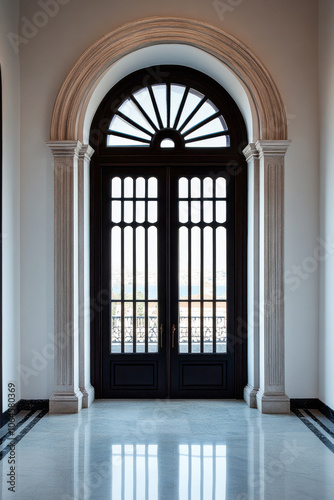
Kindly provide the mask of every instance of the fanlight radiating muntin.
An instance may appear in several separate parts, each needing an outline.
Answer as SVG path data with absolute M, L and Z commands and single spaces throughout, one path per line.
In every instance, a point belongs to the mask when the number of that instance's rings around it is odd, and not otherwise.
M 107 147 L 126 147 L 130 146 L 168 148 L 180 147 L 195 148 L 225 148 L 230 146 L 230 137 L 226 123 L 221 113 L 211 100 L 200 92 L 188 86 L 171 83 L 165 83 L 145 86 L 132 94 L 120 105 L 112 119 L 108 132 Z

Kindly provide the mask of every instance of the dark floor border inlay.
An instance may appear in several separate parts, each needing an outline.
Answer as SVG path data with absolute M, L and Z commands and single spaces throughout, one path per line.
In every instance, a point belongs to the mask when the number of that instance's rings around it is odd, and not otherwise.
M 30 400 L 20 399 L 15 405 L 13 409 L 13 413 L 15 417 L 20 411 L 26 411 L 49 410 L 49 400 L 42 399 L 36 400 Z M 10 417 L 10 411 L 6 410 L 2 415 L 2 423 L 1 428 L 8 424 Z
M 296 409 L 291 410 L 308 428 L 310 430 L 314 433 L 329 450 L 333 453 L 334 453 L 334 445 L 325 435 L 320 432 L 317 428 L 307 417 L 308 416 L 303 415 L 300 410 L 295 408 Z M 318 419 L 312 415 L 310 415 L 313 420 L 317 421 Z M 307 412 L 308 415 L 311 412 Z
M 320 400 L 316 398 L 305 398 L 303 399 L 290 399 L 290 408 L 292 412 L 296 409 L 305 409 L 303 410 L 315 409 L 319 410 L 328 419 L 334 424 L 334 410 L 325 404 Z
M 22 439 L 40 420 L 42 418 L 48 413 L 48 412 L 47 408 L 43 410 L 36 410 L 40 413 L 34 417 L 31 421 L 21 432 L 17 437 L 13 438 L 10 442 L 4 449 L 0 451 L 0 462 L 11 450 L 11 448 L 13 444 L 17 445 Z M 32 414 L 36 413 L 32 410 Z

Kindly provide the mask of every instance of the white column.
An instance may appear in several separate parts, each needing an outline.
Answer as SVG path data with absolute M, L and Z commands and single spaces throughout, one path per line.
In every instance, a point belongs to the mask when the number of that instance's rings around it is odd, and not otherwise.
M 247 291 L 247 335 L 248 383 L 244 390 L 244 399 L 251 408 L 257 408 L 256 398 L 259 386 L 259 154 L 254 143 L 250 143 L 243 151 L 248 164 L 248 249 L 247 256 L 248 260 Z
M 54 258 L 55 273 L 54 271 L 55 331 L 55 390 L 50 399 L 50 413 L 78 413 L 82 407 L 82 394 L 79 388 L 79 361 L 78 286 L 78 157 L 81 147 L 81 143 L 77 141 L 58 141 L 48 143 L 52 151 L 54 158 Z
M 80 151 L 79 156 L 78 185 L 78 264 L 79 268 L 78 272 L 79 278 L 79 386 L 83 396 L 82 404 L 83 408 L 88 408 L 94 400 L 94 389 L 91 384 L 90 373 L 90 160 L 94 150 L 88 145 L 83 145 Z
M 260 388 L 257 394 L 257 407 L 263 413 L 289 413 L 290 409 L 289 399 L 285 393 L 284 331 L 284 224 L 284 157 L 290 141 L 277 141 L 261 140 L 256 143 L 256 147 L 259 152 L 260 166 L 260 201 L 259 214 L 260 218 L 259 279 L 260 318 L 259 341 Z

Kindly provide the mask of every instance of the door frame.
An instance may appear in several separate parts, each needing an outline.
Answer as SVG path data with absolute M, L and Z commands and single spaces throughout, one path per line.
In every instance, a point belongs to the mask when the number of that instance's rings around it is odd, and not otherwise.
M 102 242 L 101 234 L 102 228 L 102 215 L 101 211 L 102 201 L 101 193 L 103 176 L 102 169 L 104 164 L 106 168 L 112 165 L 109 158 L 100 159 L 94 156 L 92 159 L 91 178 L 91 269 L 92 301 L 94 305 L 92 319 L 91 352 L 91 366 L 92 382 L 95 389 L 96 398 L 102 398 L 102 373 L 103 367 L 102 360 L 103 342 L 102 333 L 103 329 L 102 324 L 103 309 L 109 302 L 109 291 L 105 290 L 101 282 Z M 234 245 L 235 274 L 234 287 L 235 291 L 234 304 L 234 322 L 235 332 L 234 355 L 234 376 L 235 384 L 234 398 L 243 399 L 243 392 L 247 379 L 247 329 L 245 325 L 247 313 L 247 172 L 245 160 L 240 156 L 238 161 L 243 163 L 243 173 L 234 196 L 245 202 L 238 204 L 235 209 L 235 241 L 239 241 L 241 245 Z M 169 166 L 172 160 L 172 156 L 164 155 L 158 165 L 154 156 L 151 163 L 158 167 L 164 167 Z M 148 158 L 144 157 L 139 162 L 132 164 L 140 175 L 141 167 L 146 167 Z M 170 368 L 169 349 L 167 349 L 166 367 L 167 365 L 168 396 L 170 393 L 170 376 L 169 372 Z M 235 166 L 238 158 L 234 155 L 229 155 L 225 163 Z M 201 166 L 203 169 L 213 167 L 213 161 L 208 165 L 204 160 Z M 215 167 L 221 167 L 222 160 L 217 158 Z M 114 163 L 119 165 L 119 169 L 121 174 L 122 166 L 119 158 Z M 166 330 L 170 331 L 169 318 L 166 318 Z M 179 167 L 186 165 L 179 161 Z M 166 337 L 166 349 L 168 345 L 168 337 Z M 232 170 L 230 176 L 234 178 Z M 242 293 L 237 293 L 238 288 Z M 199 161 L 197 156 L 197 166 Z
M 90 183 L 85 179 L 74 185 L 69 180 L 77 178 L 78 164 L 89 163 L 92 152 L 87 144 L 90 124 L 98 102 L 102 100 L 107 89 L 114 85 L 119 77 L 118 70 L 122 67 L 128 74 L 137 69 L 141 61 L 138 55 L 142 55 L 153 65 L 160 56 L 166 61 L 187 61 L 188 65 L 205 71 L 223 84 L 226 80 L 236 91 L 235 98 L 247 119 L 249 145 L 244 149 L 252 179 L 249 184 L 250 248 L 248 272 L 251 277 L 249 284 L 248 324 L 251 331 L 248 355 L 249 363 L 248 382 L 243 395 L 249 405 L 267 413 L 289 413 L 289 399 L 285 394 L 284 368 L 285 364 L 284 341 L 284 251 L 281 243 L 284 239 L 284 171 L 285 155 L 291 141 L 287 141 L 287 119 L 283 101 L 274 80 L 267 69 L 254 53 L 241 41 L 214 26 L 196 20 L 176 18 L 161 18 L 155 17 L 125 24 L 92 44 L 73 66 L 62 84 L 56 99 L 52 115 L 49 146 L 54 156 L 55 204 L 55 340 L 56 345 L 64 345 L 64 333 L 66 330 L 65 349 L 57 350 L 55 356 L 55 389 L 50 401 L 50 412 L 78 412 L 82 408 L 82 394 L 88 393 L 87 406 L 94 400 L 94 390 L 90 384 L 88 331 L 79 329 L 79 342 L 86 357 L 81 357 L 76 347 L 78 334 L 75 312 L 69 309 L 78 301 L 78 275 L 75 271 L 76 259 L 70 255 L 76 253 L 78 218 L 76 205 L 77 193 Z M 86 221 L 89 195 L 85 194 L 83 203 L 79 209 L 79 234 L 84 232 L 82 221 Z M 58 290 L 61 286 L 60 276 L 65 274 L 71 277 L 68 289 L 59 296 Z M 89 315 L 95 308 L 84 291 L 81 305 Z M 267 317 L 261 316 L 261 302 L 275 305 Z M 86 263 L 89 259 L 89 245 L 85 243 L 83 251 Z M 85 274 L 82 258 L 79 263 L 79 276 Z M 69 173 L 67 177 L 60 175 L 66 164 Z M 63 224 L 64 212 L 70 224 Z M 275 206 L 269 205 L 274 196 L 276 200 Z M 79 390 L 79 378 L 85 379 Z M 263 173 L 259 177 L 259 167 Z

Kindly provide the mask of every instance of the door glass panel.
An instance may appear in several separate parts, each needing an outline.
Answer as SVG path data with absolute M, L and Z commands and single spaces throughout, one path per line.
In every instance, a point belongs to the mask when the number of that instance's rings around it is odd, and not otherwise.
M 189 334 L 188 336 L 189 328 L 189 321 L 188 312 L 189 302 L 179 302 L 179 328 L 178 335 L 179 343 L 179 353 L 189 353 Z
M 192 302 L 191 305 L 191 353 L 200 353 L 201 351 L 201 302 Z
M 145 207 L 146 203 L 142 201 L 137 201 L 136 204 L 136 222 L 141 223 L 145 222 Z
M 123 179 L 118 177 L 111 180 L 111 193 L 116 197 L 111 199 L 111 275 L 110 279 L 111 287 L 111 353 L 156 353 L 159 349 L 158 278 L 158 222 L 157 179 L 153 177 L 146 179 L 142 177 L 136 178 L 127 177 Z
M 226 202 L 224 201 L 217 201 L 216 204 L 216 220 L 218 223 L 222 223 L 226 222 Z
M 218 177 L 216 181 L 216 197 L 219 198 L 225 198 L 226 196 L 226 182 L 225 178 L 221 177 Z
M 146 350 L 145 347 L 145 302 L 138 302 L 137 300 L 136 307 L 136 330 L 137 352 L 140 353 L 145 353 Z
M 141 177 L 136 179 L 136 197 L 139 198 L 144 198 L 145 196 L 145 179 Z
M 124 222 L 129 223 L 133 222 L 133 202 L 131 201 L 125 201 L 124 204 Z
M 200 198 L 201 185 L 200 180 L 199 178 L 192 178 L 191 181 L 191 197 L 194 198 Z
M 203 194 L 204 198 L 212 198 L 213 196 L 213 179 L 208 177 L 204 179 L 203 186 Z
M 118 177 L 112 179 L 112 198 L 120 198 L 121 196 L 122 183 L 120 178 Z
M 133 302 L 125 302 L 124 305 L 124 324 L 125 344 L 124 349 L 125 353 L 132 353 L 133 351 L 134 330 L 133 313 Z
M 211 201 L 204 201 L 203 206 L 203 221 L 206 223 L 211 223 L 213 220 L 213 202 Z
M 112 229 L 111 234 L 111 266 L 113 270 L 111 283 L 112 289 L 112 300 L 120 300 L 121 296 L 121 229 L 117 226 Z
M 204 302 L 204 310 L 203 314 L 204 316 L 203 320 L 204 336 L 204 349 L 203 349 L 205 353 L 212 353 L 213 351 L 213 303 L 211 302 Z
M 124 197 L 127 198 L 133 198 L 133 179 L 129 177 L 127 177 L 124 181 Z
M 188 186 L 189 182 L 188 179 L 184 178 L 180 178 L 179 183 L 179 198 L 188 198 Z
M 191 201 L 191 222 L 195 223 L 199 223 L 201 220 L 201 206 L 200 201 Z
M 145 231 L 143 227 L 136 228 L 136 296 L 137 300 L 141 300 L 145 299 Z
M 227 318 L 226 309 L 226 302 L 217 302 L 216 309 L 216 353 L 227 353 L 226 336 L 227 332 L 226 327 L 227 326 L 226 322 Z
M 112 221 L 113 223 L 117 223 L 121 222 L 121 202 L 119 201 L 112 201 Z
M 157 221 L 158 204 L 157 201 L 149 201 L 148 204 L 148 222 L 152 223 L 156 223 Z
M 124 230 L 124 236 L 126 243 L 124 246 L 124 292 L 126 300 L 133 300 L 133 227 L 126 227 Z
M 151 198 L 157 198 L 158 196 L 158 186 L 157 179 L 155 178 L 149 178 L 148 181 L 148 197 Z
M 211 301 L 213 298 L 213 252 L 212 235 L 213 231 L 211 227 L 206 227 L 204 230 L 204 299 L 206 300 L 210 299 Z
M 185 227 L 181 227 L 179 231 L 179 300 L 188 299 L 188 288 L 189 284 L 188 273 L 188 232 L 189 230 Z
M 149 302 L 148 305 L 148 350 L 150 353 L 154 353 L 158 352 L 159 333 L 158 318 L 158 302 Z
M 122 324 L 121 307 L 122 306 L 121 302 L 113 301 L 111 305 L 111 353 L 121 353 L 122 328 Z
M 226 182 L 224 178 L 219 178 L 215 181 L 211 177 L 206 177 L 202 180 L 197 177 L 187 179 L 183 177 L 179 179 L 178 191 L 179 195 L 178 234 L 179 254 L 178 261 L 179 267 L 178 271 L 179 329 L 179 353 L 207 353 L 226 352 L 226 274 L 227 270 L 226 261 L 226 229 L 219 220 L 226 219 L 226 201 L 222 199 L 226 196 Z M 191 205 L 191 223 L 184 215 L 185 207 Z M 218 205 L 222 209 L 223 216 L 217 217 L 215 208 L 219 202 L 225 205 Z M 190 194 L 186 188 L 189 182 L 191 187 Z
M 226 229 L 221 227 L 216 229 L 216 300 L 222 300 L 220 299 L 226 300 L 226 270 Z
M 148 231 L 148 300 L 157 300 L 158 296 L 158 274 L 157 257 L 158 259 L 157 250 L 157 227 L 151 227 Z
M 194 227 L 191 231 L 191 300 L 197 300 L 200 298 L 201 276 L 201 231 L 199 227 Z
M 188 201 L 180 201 L 179 204 L 179 222 L 184 223 L 188 222 L 189 218 L 188 213 Z

